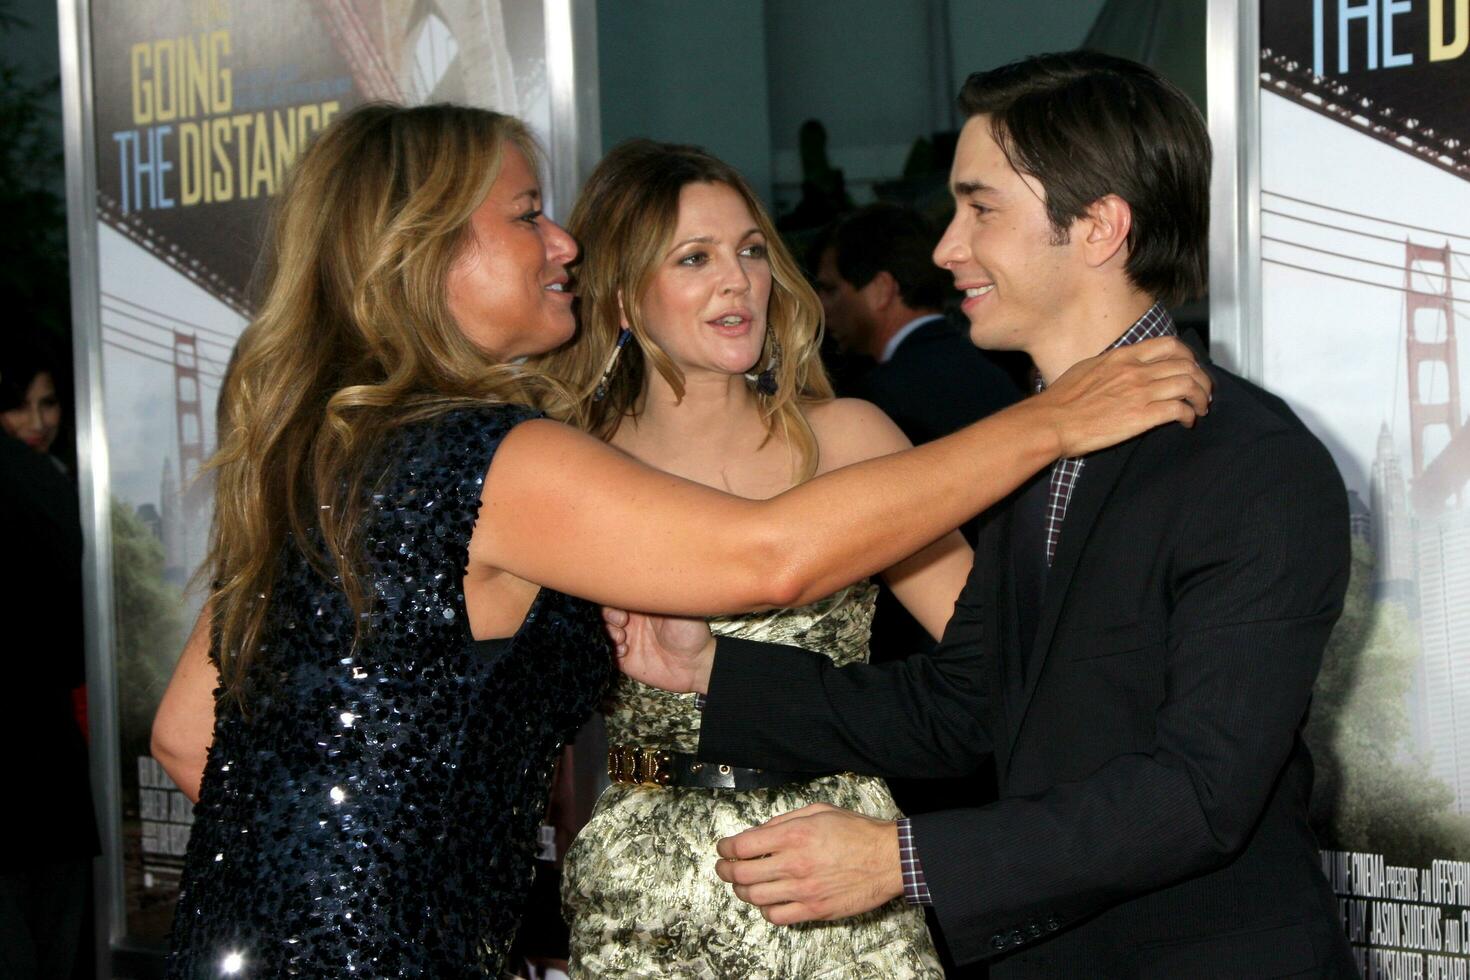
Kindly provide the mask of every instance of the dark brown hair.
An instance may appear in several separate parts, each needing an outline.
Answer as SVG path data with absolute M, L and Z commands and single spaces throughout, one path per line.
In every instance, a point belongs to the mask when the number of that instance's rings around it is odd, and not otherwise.
M 897 283 L 903 302 L 913 310 L 942 309 L 947 297 L 954 294 L 953 275 L 933 262 L 933 253 L 941 234 L 916 210 L 893 203 L 878 202 L 859 209 L 840 221 L 830 235 L 826 246 L 833 249 L 837 272 L 855 289 L 863 289 L 881 272 L 887 271 Z
M 1186 94 L 1149 67 L 1089 50 L 1035 56 L 967 77 L 958 101 L 966 116 L 989 115 L 992 134 L 1017 172 L 1036 178 L 1045 190 L 1048 217 L 1062 242 L 1070 226 L 1093 202 L 1113 193 L 1128 203 L 1132 212 L 1126 271 L 1133 285 L 1167 305 L 1178 305 L 1203 293 L 1206 285 L 1211 150 L 1204 119 Z

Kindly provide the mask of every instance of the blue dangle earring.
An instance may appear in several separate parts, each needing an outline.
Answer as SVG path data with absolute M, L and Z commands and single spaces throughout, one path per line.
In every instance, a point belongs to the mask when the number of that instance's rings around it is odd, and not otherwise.
M 774 396 L 778 390 L 776 376 L 780 366 L 781 350 L 779 342 L 773 334 L 769 336 L 771 351 L 770 358 L 766 367 L 757 374 L 746 374 L 747 380 L 752 382 L 758 392 L 767 396 Z
M 620 332 L 593 394 L 593 402 L 599 402 L 604 400 L 607 394 L 609 380 L 617 364 L 621 352 L 633 335 L 628 327 L 623 327 Z

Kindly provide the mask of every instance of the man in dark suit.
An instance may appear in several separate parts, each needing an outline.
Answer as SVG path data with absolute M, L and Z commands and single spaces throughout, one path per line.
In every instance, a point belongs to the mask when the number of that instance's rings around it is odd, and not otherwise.
M 1280 400 L 1218 368 L 1211 413 L 1193 432 L 1167 426 L 1086 459 L 1062 460 L 985 517 L 974 570 L 938 650 L 894 664 L 838 668 L 816 653 L 735 640 L 706 641 L 689 622 L 636 619 L 620 632 L 628 671 L 660 685 L 707 693 L 699 756 L 706 761 L 800 772 L 849 769 L 882 774 L 960 775 L 993 764 L 1001 799 L 988 805 L 885 822 L 825 806 L 805 808 L 721 842 L 718 873 L 776 924 L 848 916 L 899 898 L 931 905 L 959 961 L 992 960 L 993 977 L 1350 977 L 1356 974 L 1306 816 L 1313 767 L 1300 735 L 1323 648 L 1343 601 L 1349 560 L 1346 492 L 1327 452 Z M 959 210 L 934 255 L 954 276 L 977 345 L 1029 352 L 1044 384 L 1089 355 L 1174 329 L 1165 308 L 1201 290 L 1205 272 L 1210 147 L 1201 117 L 1184 95 L 1148 68 L 1108 56 L 1080 52 L 1043 56 L 970 77 L 960 97 L 967 116 L 951 177 Z

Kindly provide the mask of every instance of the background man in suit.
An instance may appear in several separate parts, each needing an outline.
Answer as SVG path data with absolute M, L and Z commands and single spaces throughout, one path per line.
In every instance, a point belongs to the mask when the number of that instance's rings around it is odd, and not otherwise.
M 1340 610 L 1349 567 L 1346 491 L 1326 451 L 1280 400 L 1218 368 L 1211 414 L 1194 432 L 1168 426 L 1086 459 L 1062 460 L 986 517 L 973 573 L 937 651 L 893 664 L 835 669 L 819 654 L 743 641 L 706 641 L 694 623 L 610 616 L 630 673 L 662 686 L 707 693 L 699 756 L 707 761 L 806 772 L 845 768 L 885 774 L 957 775 L 994 765 L 1000 800 L 886 823 L 828 807 L 805 808 L 721 842 L 718 873 L 776 924 L 852 915 L 897 898 L 931 904 L 959 961 L 993 958 L 992 976 L 1356 976 L 1307 820 L 1312 764 L 1300 736 L 1323 648 Z M 1202 118 L 1181 92 L 1143 65 L 1079 51 L 1039 57 L 970 77 L 960 97 L 966 116 L 951 177 L 958 210 L 934 257 L 953 274 L 977 345 L 1029 352 L 1045 384 L 1084 356 L 1174 330 L 1165 308 L 1202 290 L 1206 258 L 1209 146 Z
M 827 328 L 843 349 L 871 357 L 876 366 L 843 394 L 871 401 L 892 418 L 915 445 L 942 437 L 1016 401 L 1020 395 L 1017 386 L 992 357 L 969 342 L 966 325 L 945 315 L 944 305 L 952 290 L 951 277 L 930 258 L 940 235 L 919 213 L 896 204 L 878 203 L 861 208 L 839 222 L 822 241 L 817 264 L 816 287 L 825 311 Z

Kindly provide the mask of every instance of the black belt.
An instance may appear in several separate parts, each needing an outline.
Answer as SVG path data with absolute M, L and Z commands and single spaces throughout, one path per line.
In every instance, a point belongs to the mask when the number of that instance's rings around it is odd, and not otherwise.
M 694 754 L 628 745 L 612 745 L 608 752 L 608 774 L 614 783 L 683 788 L 697 787 L 744 790 L 775 787 L 812 780 L 831 773 L 795 773 L 740 767 L 701 761 Z

